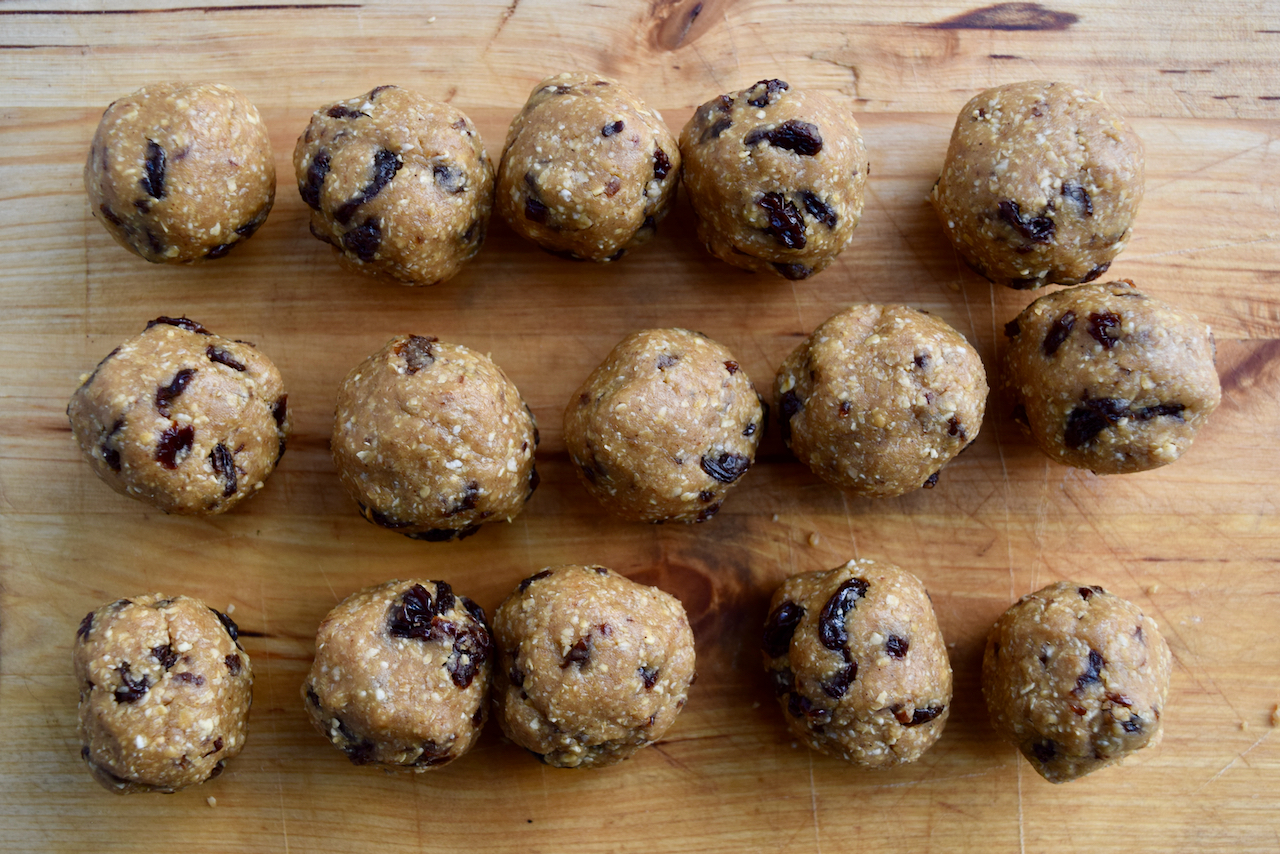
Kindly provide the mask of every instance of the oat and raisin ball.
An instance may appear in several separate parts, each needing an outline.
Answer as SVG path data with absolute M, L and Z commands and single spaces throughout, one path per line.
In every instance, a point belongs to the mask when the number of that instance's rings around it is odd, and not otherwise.
M 339 391 L 330 450 L 343 484 L 369 522 L 419 540 L 442 541 L 469 536 L 484 522 L 514 519 L 539 483 L 533 455 L 539 438 L 535 419 L 515 386 L 492 360 L 465 347 L 422 336 L 401 334 L 350 372 Z
M 715 516 L 729 490 L 751 466 L 764 424 L 763 405 L 746 373 L 728 350 L 701 334 L 678 328 L 641 330 L 625 337 L 577 390 L 564 411 L 565 443 L 582 484 L 608 511 L 626 520 L 656 522 L 703 522 Z
M 492 665 L 492 641 L 484 611 L 467 597 L 455 595 L 446 581 L 392 580 L 354 593 L 330 611 L 317 629 L 315 658 L 302 690 L 303 701 L 314 727 L 355 764 L 421 772 L 451 763 L 475 746 L 487 717 Z
M 994 730 L 1017 747 L 1038 773 L 1054 784 L 1070 781 L 1116 762 L 1135 751 L 1159 743 L 1171 672 L 1171 654 L 1155 623 L 1130 602 L 1096 587 L 1061 581 L 1023 597 L 1000 617 L 989 633 L 983 658 L 982 686 Z
M 485 237 L 493 199 L 493 170 L 476 127 L 465 114 L 447 104 L 437 103 L 410 89 L 381 85 L 366 94 L 319 108 L 295 146 L 294 165 L 300 196 L 311 209 L 310 230 L 315 237 L 331 245 L 340 264 L 346 269 L 387 276 L 407 285 L 433 285 L 451 278 L 477 253 Z
M 937 483 L 939 470 L 978 437 L 988 391 L 982 359 L 961 334 L 940 319 L 906 306 L 855 305 L 827 319 L 785 360 L 776 377 L 774 392 L 784 439 L 796 457 L 826 481 L 856 495 L 872 497 L 895 496 Z
M 682 176 L 697 219 L 698 237 L 715 257 L 743 269 L 774 273 L 792 280 L 804 279 L 828 266 L 849 243 L 860 218 L 869 168 L 865 146 L 851 110 L 815 91 L 798 89 L 779 79 L 764 80 L 743 91 L 720 96 L 700 106 L 681 133 Z
M 579 260 L 610 262 L 651 239 L 674 201 L 681 160 L 677 143 L 659 115 L 619 81 L 591 73 L 562 73 L 539 83 L 509 129 L 497 179 L 496 209 L 517 233 L 551 253 Z
M 163 317 L 150 321 L 144 331 L 115 349 L 85 378 L 66 408 L 74 437 L 97 476 L 121 494 L 149 503 L 170 514 L 210 515 L 224 512 L 261 489 L 283 454 L 290 427 L 287 399 L 280 374 L 273 363 L 250 343 L 219 337 L 191 319 Z
M 72 659 L 80 694 L 78 711 L 81 754 L 95 780 L 115 793 L 163 792 L 168 793 L 217 777 L 244 746 L 252 697 L 253 675 L 249 657 L 238 641 L 238 629 L 234 621 L 195 598 L 153 593 L 107 603 L 84 617 L 76 633 Z
M 1128 280 L 1065 289 L 1039 298 L 1004 328 L 1010 342 L 1006 357 L 1006 379 L 1014 394 L 1016 419 L 1026 426 L 1040 450 L 1059 462 L 1107 475 L 1143 471 L 1171 463 L 1185 452 L 1222 397 L 1214 362 L 1215 346 L 1210 328 L 1190 313 L 1143 294 Z
M 1098 96 L 1064 83 L 1033 81 L 1003 85 L 982 92 L 960 110 L 942 170 L 930 196 L 946 234 L 959 254 L 977 272 L 994 283 L 1030 290 L 1050 284 L 1076 285 L 1098 279 L 1127 244 L 1144 189 L 1144 154 L 1141 140 L 1120 115 Z
M 882 768 L 914 762 L 937 741 L 946 723 L 952 696 L 952 674 L 944 643 L 927 591 L 917 577 L 889 563 L 856 559 L 839 568 L 792 576 L 773 595 L 763 634 L 764 662 L 790 730 L 810 748 L 864 767 Z
M 499 656 L 495 673 L 495 713 L 506 736 L 550 765 L 569 768 L 602 767 L 620 762 L 664 736 L 687 701 L 688 688 L 696 673 L 693 635 L 683 608 L 676 598 L 656 588 L 638 584 L 602 566 L 552 566 L 524 580 L 494 613 L 494 636 Z
M 84 181 L 92 212 L 118 243 L 152 263 L 185 263 L 223 257 L 238 243 L 251 237 L 267 218 L 273 203 L 276 183 L 275 166 L 269 136 L 255 106 L 233 87 L 217 84 L 160 83 L 148 85 L 110 104 L 98 125 L 84 169 Z

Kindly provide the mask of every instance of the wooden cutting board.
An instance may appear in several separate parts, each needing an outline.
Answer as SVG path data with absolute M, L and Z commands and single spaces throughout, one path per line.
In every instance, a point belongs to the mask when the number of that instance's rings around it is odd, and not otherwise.
M 1152 0 L 1126 12 L 1103 0 L 970 6 L 926 3 L 726 0 L 589 3 L 543 0 L 170 6 L 2 0 L 0 7 L 0 609 L 0 845 L 7 850 L 706 852 L 901 850 L 1044 851 L 1087 849 L 1276 851 L 1280 846 L 1280 741 L 1272 715 L 1280 696 L 1280 454 L 1280 7 L 1224 0 L 1201 12 L 1175 0 Z M 625 332 L 648 326 L 689 325 L 728 345 L 762 391 L 785 355 L 819 322 L 853 301 L 904 302 L 939 314 L 976 344 L 995 381 L 1004 325 L 1032 296 L 987 285 L 956 260 L 924 198 L 938 172 L 956 111 L 982 87 L 1028 78 L 1060 78 L 1104 90 L 1147 142 L 1147 194 L 1132 242 L 1111 272 L 1201 315 L 1216 331 L 1224 402 L 1183 461 L 1154 472 L 1105 479 L 1050 463 L 1011 425 L 1006 395 L 994 391 L 980 439 L 930 490 L 881 502 L 844 497 L 789 458 L 773 430 L 755 466 L 712 523 L 691 527 L 624 524 L 604 517 L 575 481 L 561 439 L 561 411 L 573 390 Z M 797 284 L 731 270 L 701 249 L 684 200 L 649 247 L 608 268 L 569 263 L 541 253 L 496 222 L 483 252 L 457 280 L 433 289 L 407 289 L 343 273 L 306 228 L 306 210 L 293 187 L 290 153 L 313 108 L 387 82 L 414 87 L 473 116 L 496 159 L 508 122 L 543 75 L 580 67 L 621 77 L 679 128 L 703 100 L 775 76 L 852 101 L 874 164 L 864 218 L 851 247 L 826 273 Z M 352 766 L 309 728 L 298 693 L 318 622 L 337 601 L 364 585 L 399 576 L 441 577 L 491 610 L 523 576 L 560 562 L 599 562 L 680 596 L 696 630 L 700 671 L 687 708 L 662 742 L 618 767 L 585 773 L 545 768 L 490 728 L 473 754 L 438 773 L 396 777 Z M 542 425 L 541 488 L 518 520 L 455 544 L 416 543 L 364 523 L 338 483 L 326 449 L 337 385 L 350 368 L 397 332 L 432 334 L 491 353 L 521 389 Z M 62 411 L 81 374 L 153 316 L 186 314 L 225 334 L 255 341 L 283 370 L 297 427 L 287 455 L 261 495 L 222 518 L 169 518 L 110 492 L 80 459 Z M 889 559 L 921 575 L 931 591 L 956 671 L 954 710 L 942 740 L 916 765 L 873 774 L 807 751 L 789 738 L 763 678 L 756 645 L 768 595 L 786 575 L 835 566 L 853 556 Z M 79 617 L 102 601 L 150 590 L 184 592 L 235 613 L 257 672 L 250 742 L 219 780 L 174 796 L 117 798 L 96 787 L 79 762 L 70 648 Z M 1063 578 L 1107 586 L 1158 619 L 1176 660 L 1163 744 L 1116 767 L 1058 788 L 1044 782 L 989 729 L 979 689 L 980 650 L 989 624 L 1018 596 Z M 276 207 L 258 236 L 225 259 L 199 268 L 152 267 L 117 248 L 87 210 L 80 174 L 88 142 L 104 105 L 150 80 L 215 80 L 241 88 L 263 111 L 281 175 Z

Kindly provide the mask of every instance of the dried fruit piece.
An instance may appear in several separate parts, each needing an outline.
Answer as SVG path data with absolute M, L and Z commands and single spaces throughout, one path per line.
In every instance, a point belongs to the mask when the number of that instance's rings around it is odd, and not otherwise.
M 1011 226 L 1022 237 L 1036 244 L 1046 244 L 1052 241 L 1055 233 L 1055 222 L 1047 216 L 1025 217 L 1022 213 L 1018 203 L 1010 200 L 1003 200 L 998 203 L 999 218 Z
M 791 601 L 784 601 L 770 613 L 766 621 L 763 637 L 763 647 L 767 655 L 776 658 L 787 654 L 793 636 L 805 612 L 803 607 Z
M 805 228 L 803 220 L 795 205 L 776 192 L 772 192 L 764 194 L 757 202 L 767 215 L 768 225 L 764 230 L 785 247 L 791 249 L 803 249 L 806 244 Z
M 170 417 L 170 405 L 174 399 L 181 395 L 196 372 L 194 369 L 185 368 L 178 371 L 168 385 L 158 387 L 155 397 L 155 407 L 162 416 Z

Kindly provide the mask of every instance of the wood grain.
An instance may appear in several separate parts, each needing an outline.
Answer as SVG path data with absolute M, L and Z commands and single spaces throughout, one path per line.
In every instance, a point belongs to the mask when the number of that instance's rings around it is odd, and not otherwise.
M 190 851 L 842 851 L 875 847 L 994 852 L 1125 847 L 1134 851 L 1275 851 L 1280 845 L 1280 742 L 1270 716 L 1280 696 L 1280 488 L 1280 169 L 1280 13 L 1273 4 L 1006 3 L 982 8 L 943 3 L 729 0 L 574 3 L 557 0 L 284 4 L 64 3 L 0 2 L 0 707 L 9 726 L 0 751 L 0 849 L 140 851 L 158 831 Z M 495 158 L 509 120 L 543 74 L 583 66 L 622 77 L 678 128 L 704 99 L 776 75 L 853 101 L 874 164 L 865 215 L 851 248 L 824 274 L 799 284 L 733 271 L 704 252 L 683 201 L 651 246 L 608 268 L 571 264 L 538 252 L 496 222 L 481 256 L 454 282 L 426 291 L 367 281 L 341 271 L 306 228 L 306 210 L 291 184 L 291 147 L 315 106 L 392 81 L 452 102 L 475 119 Z M 1154 472 L 1105 479 L 1050 463 L 1013 427 L 997 378 L 1003 326 L 1031 297 L 982 282 L 954 257 L 924 197 L 936 176 L 957 109 L 983 86 L 1026 78 L 1061 78 L 1104 90 L 1147 142 L 1148 184 L 1134 239 L 1111 273 L 1199 313 L 1216 331 L 1224 402 L 1183 461 Z M 352 767 L 309 729 L 298 694 L 319 619 L 347 593 L 394 576 L 441 577 L 491 610 L 522 577 L 555 562 L 600 562 L 680 596 L 696 628 L 700 674 L 687 708 L 665 740 L 616 769 L 575 773 L 542 767 L 490 728 L 474 753 L 442 772 L 401 778 Z M 695 527 L 628 525 L 602 517 L 574 480 L 561 437 L 560 412 L 572 391 L 624 333 L 646 326 L 689 325 L 727 344 L 763 392 L 784 355 L 829 314 L 855 301 L 903 302 L 935 312 L 971 338 L 996 386 L 980 438 L 930 490 L 882 502 L 844 497 L 791 460 L 772 430 L 756 465 L 713 522 Z M 365 524 L 339 485 L 326 449 L 336 388 L 345 373 L 395 332 L 434 334 L 490 352 L 525 394 L 542 427 L 541 488 L 518 520 L 455 544 L 415 543 Z M 223 518 L 171 519 L 110 492 L 80 459 L 62 411 L 81 374 L 152 316 L 183 313 L 263 348 L 285 374 L 297 428 L 287 455 L 261 495 Z M 889 559 L 919 574 L 930 588 L 956 672 L 954 711 L 942 740 L 916 766 L 869 774 L 792 745 L 762 676 L 756 638 L 770 591 L 788 574 L 834 566 L 853 556 Z M 218 781 L 171 797 L 113 798 L 94 785 L 79 763 L 69 645 L 80 616 L 103 600 L 151 589 L 182 591 L 235 611 L 258 675 L 249 744 Z M 1063 577 L 1105 585 L 1157 618 L 1175 655 L 1164 743 L 1118 767 L 1058 788 L 1044 782 L 989 730 L 978 683 L 982 641 L 992 620 L 1018 596 Z M 156 79 L 212 79 L 239 87 L 260 107 L 271 132 L 281 184 L 274 212 L 259 234 L 224 260 L 199 268 L 154 268 L 120 250 L 88 213 L 79 173 L 88 141 L 106 103 Z

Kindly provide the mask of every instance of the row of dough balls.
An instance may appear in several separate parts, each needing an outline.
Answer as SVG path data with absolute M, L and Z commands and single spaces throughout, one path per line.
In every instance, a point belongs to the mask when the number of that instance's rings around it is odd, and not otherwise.
M 342 482 L 369 521 L 419 540 L 448 540 L 470 535 L 484 522 L 514 519 L 538 486 L 536 420 L 515 386 L 489 357 L 427 336 L 400 335 L 350 372 L 339 391 L 330 450 Z M 280 372 L 251 343 L 219 337 L 191 319 L 160 317 L 108 355 L 80 384 L 67 409 L 74 436 L 97 475 L 116 490 L 174 514 L 222 513 L 261 488 L 284 452 L 291 421 Z M 1059 291 L 1039 298 L 1008 324 L 1005 375 L 1016 400 L 1014 413 L 1044 452 L 1064 463 L 1102 473 L 1141 472 L 1180 457 L 1221 398 L 1209 327 L 1122 281 Z M 785 360 L 774 379 L 774 402 L 784 439 L 796 457 L 827 482 L 859 496 L 894 496 L 936 484 L 941 468 L 978 437 L 989 392 L 982 360 L 961 334 L 938 318 L 903 306 L 855 305 L 825 321 Z M 700 333 L 676 328 L 636 331 L 623 339 L 571 397 L 564 414 L 564 440 L 582 484 L 607 510 L 626 520 L 703 522 L 715 516 L 730 489 L 750 469 L 766 423 L 766 406 L 733 353 Z
M 293 152 L 298 189 L 309 208 L 311 234 L 332 246 L 342 266 L 420 286 L 449 280 L 480 250 L 494 206 L 515 231 L 555 255 L 609 263 L 649 240 L 671 207 L 681 175 L 697 219 L 698 236 L 713 255 L 737 267 L 801 280 L 822 270 L 849 244 L 861 215 L 870 163 L 854 114 L 822 95 L 773 78 L 702 104 L 676 140 L 659 115 L 617 80 L 586 73 L 565 73 L 540 82 L 510 126 L 496 176 L 474 124 L 461 111 L 392 85 L 317 109 Z M 1100 277 L 1127 242 L 1143 192 L 1144 160 L 1140 138 L 1098 97 L 1066 84 L 1037 81 L 995 87 L 976 96 L 960 113 L 932 200 L 951 243 L 975 270 L 990 280 L 1018 288 L 1088 282 Z M 107 107 L 91 146 L 84 175 L 92 210 L 116 240 L 149 261 L 186 263 L 222 257 L 262 226 L 274 200 L 275 176 L 270 140 L 254 105 L 224 85 L 149 85 Z
M 505 735 L 549 765 L 573 769 L 612 766 L 662 738 L 686 703 L 695 674 L 694 638 L 683 608 L 676 598 L 599 566 L 551 566 L 522 581 L 496 610 L 491 630 L 483 609 L 442 581 L 394 580 L 352 594 L 325 617 L 317 632 L 315 658 L 300 694 L 313 726 L 356 765 L 421 772 L 451 764 L 474 746 L 492 709 Z M 863 767 L 887 768 L 917 760 L 942 734 L 952 702 L 952 671 L 930 599 L 919 579 L 891 564 L 861 559 L 832 570 L 792 576 L 775 591 L 761 638 L 765 667 L 790 730 L 809 747 Z M 252 697 L 252 669 L 233 620 L 190 597 L 149 594 L 102 605 L 79 624 L 74 649 L 82 756 L 96 780 L 115 793 L 177 790 L 215 777 L 244 746 Z M 1075 779 L 1160 740 L 1172 658 L 1155 624 L 1130 603 L 1096 587 L 1062 582 L 1022 598 L 997 621 L 987 639 L 981 680 L 992 724 L 1051 783 Z

